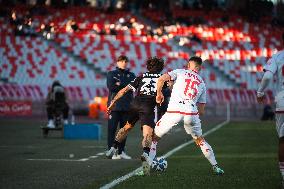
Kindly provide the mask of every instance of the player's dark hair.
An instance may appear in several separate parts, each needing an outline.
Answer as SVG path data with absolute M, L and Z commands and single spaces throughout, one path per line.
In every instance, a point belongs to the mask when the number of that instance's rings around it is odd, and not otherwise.
M 188 61 L 193 61 L 199 65 L 203 64 L 202 63 L 202 59 L 200 57 L 196 56 L 192 56 Z
M 121 61 L 125 61 L 128 62 L 129 61 L 127 56 L 124 55 L 120 55 L 117 60 L 117 62 Z
M 282 34 L 282 40 L 284 46 L 284 31 Z
M 159 73 L 163 70 L 164 66 L 164 60 L 162 58 L 154 57 L 150 57 L 146 62 L 146 66 L 148 71 L 152 73 Z

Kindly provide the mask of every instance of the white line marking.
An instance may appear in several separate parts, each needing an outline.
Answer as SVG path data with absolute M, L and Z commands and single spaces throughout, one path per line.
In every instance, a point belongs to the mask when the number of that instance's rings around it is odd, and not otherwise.
M 106 154 L 103 152 L 102 153 L 98 153 L 95 155 L 99 156 L 104 155 Z
M 89 160 L 92 159 L 98 158 L 98 156 L 96 155 L 94 156 L 89 156 L 88 158 L 74 159 L 27 159 L 25 160 L 34 161 L 71 161 L 84 162 Z M 101 154 L 100 152 L 99 154 Z
M 31 148 L 31 149 L 35 148 L 39 148 L 40 147 L 32 146 L 26 146 L 16 145 L 12 145 L 10 146 L 0 146 L 0 148 Z
M 142 170 L 142 167 L 140 167 L 125 175 L 120 177 L 105 185 L 99 188 L 102 189 L 109 189 L 128 179 L 133 176 L 139 171 Z M 214 127 L 203 134 L 203 136 L 206 136 L 214 132 L 230 122 L 230 105 L 228 102 L 227 107 L 227 117 L 226 121 L 223 122 Z M 191 140 L 187 142 L 178 146 L 170 151 L 164 155 L 163 156 L 167 158 L 179 150 L 190 144 L 191 144 L 195 141 Z
M 34 161 L 70 161 L 73 162 L 71 161 L 75 162 L 73 161 L 77 162 L 81 162 L 86 160 L 84 159 L 80 159 L 76 160 L 72 159 L 27 159 L 25 160 Z
M 105 148 L 105 146 L 82 146 L 82 148 Z

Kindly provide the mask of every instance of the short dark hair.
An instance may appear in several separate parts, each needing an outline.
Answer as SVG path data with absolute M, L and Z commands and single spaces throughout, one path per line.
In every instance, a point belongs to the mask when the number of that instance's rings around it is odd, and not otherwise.
M 129 61 L 127 56 L 124 55 L 120 55 L 117 60 L 117 62 L 121 61 L 125 61 L 128 62 Z
M 163 70 L 164 66 L 164 60 L 161 58 L 154 56 L 156 57 L 151 57 L 147 59 L 146 64 L 147 70 L 150 72 L 155 73 L 159 73 Z
M 57 80 L 55 80 L 52 84 L 51 88 L 52 92 L 56 86 L 62 86 L 60 82 Z
M 202 61 L 201 57 L 196 56 L 192 56 L 188 61 L 193 61 L 199 65 L 203 64 L 202 63 Z

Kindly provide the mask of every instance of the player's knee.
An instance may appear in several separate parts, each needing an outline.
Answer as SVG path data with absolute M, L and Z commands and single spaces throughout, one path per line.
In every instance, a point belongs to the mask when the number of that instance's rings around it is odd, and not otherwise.
M 151 136 L 152 139 L 153 133 L 153 128 L 149 127 L 151 126 L 144 125 L 143 128 L 143 136 Z
M 124 125 L 124 129 L 126 132 L 130 131 L 133 127 L 133 125 L 128 122 L 127 122 L 125 126 Z
M 155 134 L 157 133 L 153 132 L 153 135 L 152 140 L 155 141 L 159 141 L 160 139 L 160 137 Z

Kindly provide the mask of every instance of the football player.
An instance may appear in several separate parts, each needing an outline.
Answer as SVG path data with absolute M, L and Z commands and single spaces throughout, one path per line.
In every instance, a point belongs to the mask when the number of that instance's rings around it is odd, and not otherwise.
M 276 112 L 275 110 L 276 116 L 275 115 L 276 121 L 276 129 L 278 133 L 279 141 L 279 148 L 278 152 L 279 160 L 279 165 L 280 171 L 282 175 L 282 186 L 284 189 L 284 50 L 282 50 L 272 56 L 272 58 L 268 60 L 268 61 L 264 67 L 264 74 L 261 82 L 259 87 L 257 91 L 257 100 L 259 103 L 263 103 L 265 98 L 265 95 L 264 90 L 266 89 L 270 82 L 273 78 L 274 74 L 277 78 L 277 93 L 275 97 L 276 107 Z M 282 35 L 283 45 L 284 47 L 284 32 Z
M 108 114 L 111 112 L 117 101 L 119 99 L 129 91 L 131 90 L 137 93 L 134 99 L 130 106 L 128 120 L 125 126 L 119 130 L 115 138 L 113 146 L 106 154 L 107 157 L 110 158 L 116 153 L 119 146 L 122 141 L 127 135 L 129 131 L 133 128 L 136 122 L 140 119 L 143 134 L 142 145 L 143 149 L 143 153 L 141 157 L 144 175 L 150 175 L 150 170 L 151 160 L 152 159 L 148 158 L 152 140 L 153 132 L 155 125 L 155 112 L 156 102 L 157 80 L 163 74 L 159 73 L 164 69 L 164 60 L 156 57 L 152 57 L 146 61 L 146 65 L 148 72 L 144 73 L 140 76 L 135 78 L 131 83 L 119 91 L 112 101 L 107 109 Z
M 202 58 L 194 56 L 189 59 L 188 64 L 188 69 L 177 69 L 162 75 L 158 80 L 157 87 L 157 91 L 156 102 L 161 104 L 164 100 L 164 96 L 162 92 L 162 87 L 166 81 L 172 80 L 175 81 L 168 106 L 167 111 L 162 117 L 156 124 L 154 131 L 154 141 L 152 147 L 156 150 L 156 142 L 174 126 L 183 120 L 186 133 L 191 135 L 195 141 L 196 145 L 200 147 L 204 155 L 208 160 L 212 166 L 214 173 L 218 175 L 223 175 L 224 171 L 218 166 L 215 157 L 212 147 L 208 144 L 202 135 L 201 122 L 199 116 L 200 115 L 204 114 L 205 110 L 206 96 L 206 87 L 204 81 L 198 73 L 200 71 L 202 63 Z

